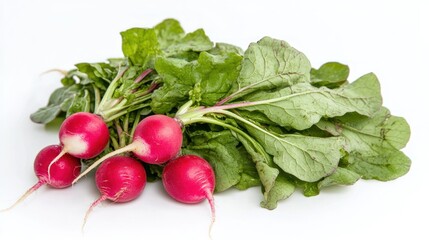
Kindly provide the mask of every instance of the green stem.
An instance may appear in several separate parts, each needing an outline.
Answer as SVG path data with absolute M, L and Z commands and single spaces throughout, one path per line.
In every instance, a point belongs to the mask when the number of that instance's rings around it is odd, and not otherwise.
M 140 121 L 141 114 L 141 110 L 137 111 L 134 121 L 130 134 L 130 135 L 129 143 L 130 145 L 133 140 L 134 133 L 136 129 L 138 124 Z
M 125 118 L 123 122 L 123 130 L 121 134 L 119 140 L 120 138 L 120 147 L 122 147 L 126 146 L 128 134 L 128 128 L 129 120 L 128 122 L 129 117 L 129 113 L 128 111 L 125 115 Z
M 111 143 L 113 146 L 114 150 L 116 150 L 120 148 L 119 145 L 119 144 L 116 138 L 114 138 L 111 134 L 110 137 Z
M 95 101 L 94 107 L 94 111 L 98 109 L 99 108 L 100 100 L 101 102 L 100 92 L 98 88 L 98 87 L 95 86 L 95 84 L 93 84 L 93 88 L 95 97 L 94 103 Z
M 119 147 L 122 147 L 121 142 L 122 142 L 121 139 L 122 138 L 123 130 L 119 123 L 119 119 L 115 119 L 114 122 L 118 137 L 118 138 Z
M 95 110 L 95 114 L 98 114 L 104 117 L 103 109 L 108 101 L 112 98 L 113 94 L 116 89 L 116 88 L 119 83 L 119 81 L 128 68 L 129 67 L 121 67 L 116 76 L 112 81 L 104 94 L 103 98 L 101 99 L 100 103 L 96 109 Z
M 278 136 L 264 129 L 250 121 L 240 116 L 229 111 L 224 110 L 220 110 L 216 112 L 219 113 L 220 113 L 234 118 L 250 126 L 259 131 L 263 132 L 263 133 L 272 137 L 278 140 L 286 143 L 290 145 L 303 151 L 305 151 L 305 149 L 303 149 L 299 146 L 294 144 L 293 143 L 286 140 L 285 139 Z
M 226 128 L 242 136 L 252 144 L 256 151 L 262 155 L 269 163 L 270 159 L 270 158 L 261 145 L 257 142 L 250 136 L 246 133 L 240 129 L 229 124 L 223 122 L 216 119 L 211 118 L 202 116 L 198 117 L 197 117 L 186 119 L 182 119 L 179 117 L 176 118 L 184 125 L 201 122 L 204 123 L 208 123 L 218 125 Z
M 194 102 L 193 100 L 189 100 L 189 101 L 182 105 L 176 113 L 177 116 L 184 114 L 189 111 L 189 109 L 192 105 Z
M 114 114 L 108 116 L 103 119 L 107 122 L 109 122 L 126 114 L 129 112 L 135 111 L 136 110 L 141 109 L 150 105 L 149 103 L 143 103 L 143 104 L 132 106 L 128 107 L 130 108 L 125 108 L 124 110 L 117 112 Z
M 182 114 L 182 116 L 189 117 L 197 116 L 198 115 L 202 116 L 208 113 L 218 112 L 222 110 L 234 109 L 252 106 L 267 104 L 281 101 L 285 100 L 299 96 L 317 92 L 323 92 L 319 90 L 311 90 L 313 91 L 308 91 L 297 93 L 291 94 L 281 97 L 263 100 L 250 102 L 243 102 L 233 103 L 225 105 L 217 105 L 210 107 L 195 110 L 191 110 L 187 112 Z
M 216 113 L 219 113 L 224 115 L 229 116 L 246 124 L 258 130 L 259 131 L 263 132 L 266 134 L 271 136 L 275 138 L 277 138 L 279 137 L 270 132 L 264 129 L 252 122 L 236 114 L 229 111 L 223 110 L 217 110 Z
M 222 105 L 227 102 L 237 98 L 248 94 L 252 92 L 253 91 L 248 91 L 246 90 L 250 90 L 255 87 L 259 84 L 269 81 L 274 78 L 278 77 L 278 75 L 274 75 L 267 78 L 264 78 L 262 79 L 237 90 L 237 91 L 226 97 L 215 104 L 215 106 L 219 106 Z M 288 72 L 287 75 L 301 75 L 302 77 L 302 73 L 296 72 Z
M 138 105 L 150 99 L 151 98 L 151 94 L 147 94 L 149 95 L 142 96 L 131 101 L 124 99 L 118 104 L 114 107 L 110 109 L 103 112 L 103 116 L 106 122 L 108 122 L 127 113 L 128 112 L 130 112 L 129 108 L 133 107 L 134 106 L 142 106 L 144 107 L 148 105 L 146 104 L 142 105 Z M 139 108 L 133 108 L 133 110 L 137 110 Z

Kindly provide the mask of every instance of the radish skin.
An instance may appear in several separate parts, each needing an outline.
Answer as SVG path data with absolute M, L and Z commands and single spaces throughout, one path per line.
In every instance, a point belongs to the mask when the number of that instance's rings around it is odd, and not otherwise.
M 215 219 L 215 210 L 213 194 L 215 186 L 215 177 L 214 172 L 211 166 L 207 161 L 200 157 L 195 155 L 185 155 L 170 161 L 165 167 L 162 174 L 162 179 L 163 185 L 166 191 L 171 197 L 180 202 L 190 204 L 202 202 L 203 200 L 207 199 L 210 205 L 212 218 L 209 230 L 209 235 Z
M 107 159 L 120 153 L 131 152 L 139 159 L 144 162 L 151 164 L 162 164 L 177 156 L 181 150 L 182 140 L 183 139 L 181 125 L 173 118 L 163 115 L 153 115 L 145 118 L 138 124 L 134 132 L 132 143 L 122 148 L 107 154 L 98 160 L 89 167 L 74 180 L 73 184 L 97 166 Z
M 82 231 L 90 214 L 94 208 L 107 199 L 111 201 L 120 203 L 132 201 L 133 200 L 140 196 L 143 191 L 146 184 L 146 172 L 141 162 L 133 158 L 124 156 L 114 156 L 103 162 L 97 170 L 95 177 L 96 185 L 101 194 L 99 198 L 91 204 L 85 215 L 82 229 Z
M 32 193 L 38 189 L 42 186 L 46 184 L 51 187 L 58 189 L 65 188 L 71 186 L 73 180 L 77 177 L 81 170 L 81 163 L 79 159 L 69 154 L 65 154 L 60 157 L 55 163 L 51 165 L 52 162 L 61 151 L 62 153 L 62 146 L 58 145 L 51 145 L 44 148 L 39 152 L 35 158 L 34 165 L 34 169 L 35 175 L 39 178 L 38 182 L 24 193 L 13 205 L 1 211 L 6 211 L 13 208 L 24 200 Z M 51 166 L 51 174 L 49 178 L 48 174 L 48 167 Z
M 85 159 L 90 159 L 100 154 L 106 147 L 109 141 L 109 131 L 107 125 L 99 115 L 86 112 L 78 112 L 67 117 L 61 125 L 59 132 L 59 137 L 60 143 L 63 147 L 62 151 L 57 156 L 51 163 L 48 168 L 48 176 L 50 176 L 50 169 L 53 164 L 66 153 L 78 158 Z

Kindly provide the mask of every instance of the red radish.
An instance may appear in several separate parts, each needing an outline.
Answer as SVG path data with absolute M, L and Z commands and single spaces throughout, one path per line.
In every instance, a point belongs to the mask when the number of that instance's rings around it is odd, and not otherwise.
M 97 170 L 95 177 L 96 185 L 101 194 L 101 195 L 97 200 L 92 203 L 85 216 L 83 226 L 84 226 L 90 213 L 93 209 L 96 206 L 107 199 L 119 203 L 131 201 L 138 197 L 142 192 L 146 184 L 146 173 L 142 164 L 137 160 L 133 158 L 124 156 L 114 156 L 103 162 Z
M 34 169 L 35 173 L 39 180 L 36 184 L 32 187 L 10 207 L 4 210 L 11 209 L 21 202 L 33 192 L 42 186 L 46 184 L 52 187 L 57 189 L 64 188 L 71 186 L 73 180 L 77 177 L 81 170 L 81 163 L 79 159 L 69 154 L 65 154 L 56 161 L 51 167 L 51 174 L 49 178 L 48 173 L 48 167 L 56 157 L 62 150 L 62 147 L 59 145 L 51 145 L 42 149 L 38 154 L 35 159 L 34 164 Z
M 85 175 L 94 168 L 108 158 L 124 152 L 133 152 L 135 156 L 144 162 L 151 164 L 162 164 L 175 157 L 179 154 L 182 143 L 182 133 L 181 124 L 173 118 L 163 115 L 152 115 L 142 120 L 137 126 L 134 133 L 132 143 L 122 148 L 107 154 L 98 160 L 88 168 L 79 176 L 75 179 L 73 183 L 77 182 L 81 177 Z
M 60 142 L 63 147 L 62 151 L 58 155 L 52 162 L 48 168 L 48 175 L 50 175 L 50 166 L 54 163 L 62 156 L 66 153 L 78 158 L 85 159 L 90 159 L 100 154 L 108 144 L 109 138 L 109 131 L 107 125 L 99 115 L 86 112 L 79 112 L 71 115 L 65 119 L 60 128 L 59 133 L 59 138 Z
M 163 115 L 153 115 L 148 117 L 147 117 L 138 124 L 133 136 L 133 141 L 139 146 L 132 151 L 138 158 L 147 163 L 152 164 L 162 164 L 175 157 L 176 157 L 180 150 L 182 145 L 182 133 L 181 124 L 173 118 Z
M 215 220 L 215 211 L 213 194 L 215 186 L 215 177 L 214 172 L 211 166 L 207 161 L 200 157 L 195 155 L 185 155 L 170 161 L 165 167 L 162 174 L 162 181 L 165 189 L 170 196 L 179 202 L 188 203 L 198 203 L 206 199 L 207 199 L 210 205 L 212 214 L 212 222 L 210 226 L 210 229 Z

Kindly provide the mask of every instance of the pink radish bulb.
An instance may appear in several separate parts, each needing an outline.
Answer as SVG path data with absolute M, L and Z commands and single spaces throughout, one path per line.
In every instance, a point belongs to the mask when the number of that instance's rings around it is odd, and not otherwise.
M 182 130 L 178 121 L 173 118 L 163 115 L 152 115 L 141 121 L 136 128 L 132 141 L 137 142 L 138 147 L 133 151 L 134 155 L 143 161 L 150 164 L 162 164 L 175 157 L 180 151 L 182 144 Z
M 141 162 L 133 158 L 124 156 L 115 156 L 109 158 L 101 164 L 99 168 L 97 169 L 95 177 L 96 185 L 101 194 L 101 195 L 97 200 L 92 203 L 85 216 L 84 222 L 82 227 L 84 226 L 89 215 L 93 208 L 107 199 L 119 203 L 132 201 L 133 200 L 140 196 L 146 184 L 146 172 Z
M 109 139 L 109 131 L 107 125 L 99 115 L 86 112 L 77 112 L 66 118 L 62 124 L 59 131 L 59 136 L 60 142 L 63 147 L 63 149 L 54 160 L 53 160 L 48 168 L 48 177 L 50 174 L 51 165 L 57 161 L 62 156 L 66 153 L 78 158 L 85 159 L 90 159 L 100 154 L 104 150 L 108 143 Z
M 99 159 L 89 167 L 75 179 L 73 183 L 77 182 L 81 178 L 105 160 L 120 153 L 131 152 L 138 158 L 144 162 L 151 164 L 162 164 L 177 156 L 181 150 L 182 140 L 183 139 L 181 125 L 173 118 L 163 115 L 153 115 L 145 118 L 138 124 L 134 132 L 132 143 L 124 147 L 109 153 Z
M 51 166 L 50 180 L 48 177 L 48 167 L 54 158 L 62 151 L 62 147 L 58 145 L 51 145 L 42 149 L 38 154 L 35 159 L 34 164 L 34 170 L 36 175 L 39 179 L 39 182 L 47 183 L 50 186 L 56 188 L 65 188 L 71 186 L 72 182 L 79 174 L 81 170 L 81 163 L 79 159 L 69 154 L 65 154 Z
M 165 167 L 162 174 L 162 182 L 167 193 L 176 200 L 183 203 L 198 203 L 206 199 L 207 199 L 210 205 L 212 214 L 212 221 L 211 227 L 215 219 L 215 211 L 213 195 L 215 184 L 215 177 L 214 172 L 211 166 L 207 161 L 200 157 L 195 155 L 185 155 L 170 161 Z
M 109 131 L 107 125 L 99 115 L 86 112 L 79 112 L 71 115 L 65 119 L 60 128 L 59 135 L 60 141 L 66 152 L 78 158 L 87 159 L 95 157 L 103 151 L 107 145 L 109 140 Z
M 51 165 L 50 174 L 50 178 L 48 175 L 48 167 L 57 156 L 62 150 L 62 146 L 58 145 L 51 145 L 42 149 L 37 155 L 34 162 L 34 169 L 35 173 L 39 180 L 36 184 L 32 187 L 22 196 L 10 207 L 4 210 L 11 209 L 21 202 L 32 193 L 38 189 L 42 186 L 46 184 L 52 187 L 57 189 L 64 188 L 71 186 L 72 182 L 79 174 L 81 170 L 81 163 L 79 159 L 69 154 L 65 154 L 58 159 L 55 163 Z

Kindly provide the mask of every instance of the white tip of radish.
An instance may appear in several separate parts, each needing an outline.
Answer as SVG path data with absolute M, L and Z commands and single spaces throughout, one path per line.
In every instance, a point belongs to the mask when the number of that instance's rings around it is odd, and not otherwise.
M 135 150 L 133 151 L 136 155 L 141 156 L 146 156 L 150 154 L 150 150 L 149 146 L 144 140 L 140 138 L 135 138 L 133 144 L 135 146 Z
M 88 145 L 87 143 L 80 134 L 75 134 L 77 135 L 68 135 L 62 136 L 61 141 L 63 144 L 66 149 L 67 147 L 67 152 L 72 155 L 78 155 L 86 153 L 88 149 Z

